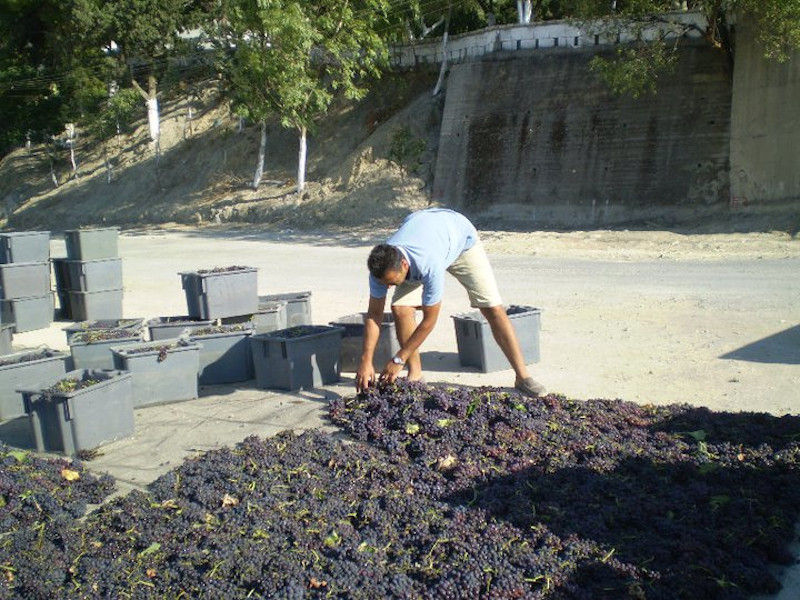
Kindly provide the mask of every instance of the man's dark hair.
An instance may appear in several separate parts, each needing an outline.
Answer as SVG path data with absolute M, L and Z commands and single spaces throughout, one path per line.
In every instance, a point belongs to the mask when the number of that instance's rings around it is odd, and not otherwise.
M 395 247 L 387 244 L 378 244 L 371 251 L 367 261 L 367 265 L 370 272 L 375 278 L 380 279 L 385 274 L 387 270 L 399 270 L 402 265 L 403 254 Z

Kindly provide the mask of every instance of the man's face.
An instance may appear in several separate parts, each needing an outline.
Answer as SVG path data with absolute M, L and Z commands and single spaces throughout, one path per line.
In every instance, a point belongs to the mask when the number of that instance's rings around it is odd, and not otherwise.
M 388 286 L 395 286 L 400 284 L 406 279 L 409 268 L 409 263 L 403 258 L 400 269 L 390 269 L 386 270 L 380 280 L 381 283 Z

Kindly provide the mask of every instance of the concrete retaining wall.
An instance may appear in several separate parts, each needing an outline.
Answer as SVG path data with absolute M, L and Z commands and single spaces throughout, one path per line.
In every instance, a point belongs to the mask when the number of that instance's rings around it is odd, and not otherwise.
M 736 206 L 758 203 L 800 199 L 800 52 L 795 52 L 789 61 L 782 64 L 774 60 L 763 58 L 763 52 L 746 20 L 740 18 L 736 38 L 736 57 L 733 82 L 732 125 L 730 148 L 731 160 L 731 202 Z
M 707 205 L 730 199 L 729 178 L 731 79 L 724 54 L 700 43 L 683 47 L 675 71 L 661 81 L 658 94 L 636 100 L 612 95 L 601 81 L 589 72 L 588 63 L 598 49 L 560 49 L 498 53 L 450 68 L 433 191 L 433 199 L 475 213 L 499 204 L 521 206 L 548 221 L 593 222 L 630 218 L 632 210 L 658 205 Z

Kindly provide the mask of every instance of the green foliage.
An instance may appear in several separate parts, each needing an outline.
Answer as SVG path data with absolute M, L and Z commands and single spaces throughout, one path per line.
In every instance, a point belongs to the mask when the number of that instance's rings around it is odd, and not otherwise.
M 764 45 L 764 56 L 782 62 L 788 61 L 792 53 L 800 49 L 800 0 L 741 0 L 742 15 L 743 19 L 752 19 L 756 27 L 758 38 Z
M 387 22 L 383 16 L 388 6 L 387 0 L 227 0 L 222 6 L 220 39 L 233 39 L 233 46 L 224 49 L 223 70 L 230 85 L 234 110 L 238 115 L 261 122 L 274 113 L 279 116 L 284 127 L 311 128 L 316 119 L 324 115 L 337 95 L 350 99 L 357 99 L 366 95 L 368 78 L 380 76 L 380 67 L 386 62 L 388 51 L 385 39 L 379 34 L 379 27 Z
M 414 136 L 409 126 L 405 125 L 395 129 L 392 136 L 388 156 L 389 160 L 398 165 L 404 173 L 411 173 L 417 169 L 420 163 L 421 156 L 426 147 L 425 141 L 418 137 Z
M 615 57 L 608 59 L 599 55 L 594 57 L 590 62 L 590 70 L 600 76 L 606 83 L 612 92 L 617 95 L 629 95 L 635 98 L 639 98 L 643 95 L 656 92 L 658 78 L 673 68 L 677 57 L 673 48 L 661 43 L 617 47 Z
M 118 91 L 113 97 L 109 98 L 95 114 L 90 122 L 90 131 L 101 140 L 105 140 L 116 134 L 118 126 L 121 132 L 128 132 L 134 120 L 143 116 L 143 109 L 140 95 L 132 88 L 125 88 Z

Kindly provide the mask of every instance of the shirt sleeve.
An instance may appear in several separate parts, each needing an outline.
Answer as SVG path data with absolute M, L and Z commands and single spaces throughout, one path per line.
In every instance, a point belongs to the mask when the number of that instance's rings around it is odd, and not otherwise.
M 375 278 L 371 273 L 369 276 L 369 282 L 370 296 L 376 298 L 385 298 L 387 294 L 388 287 Z
M 441 302 L 443 294 L 444 280 L 445 269 L 441 268 L 436 268 L 429 271 L 431 272 L 422 278 L 423 288 L 422 301 L 424 306 L 431 306 Z

